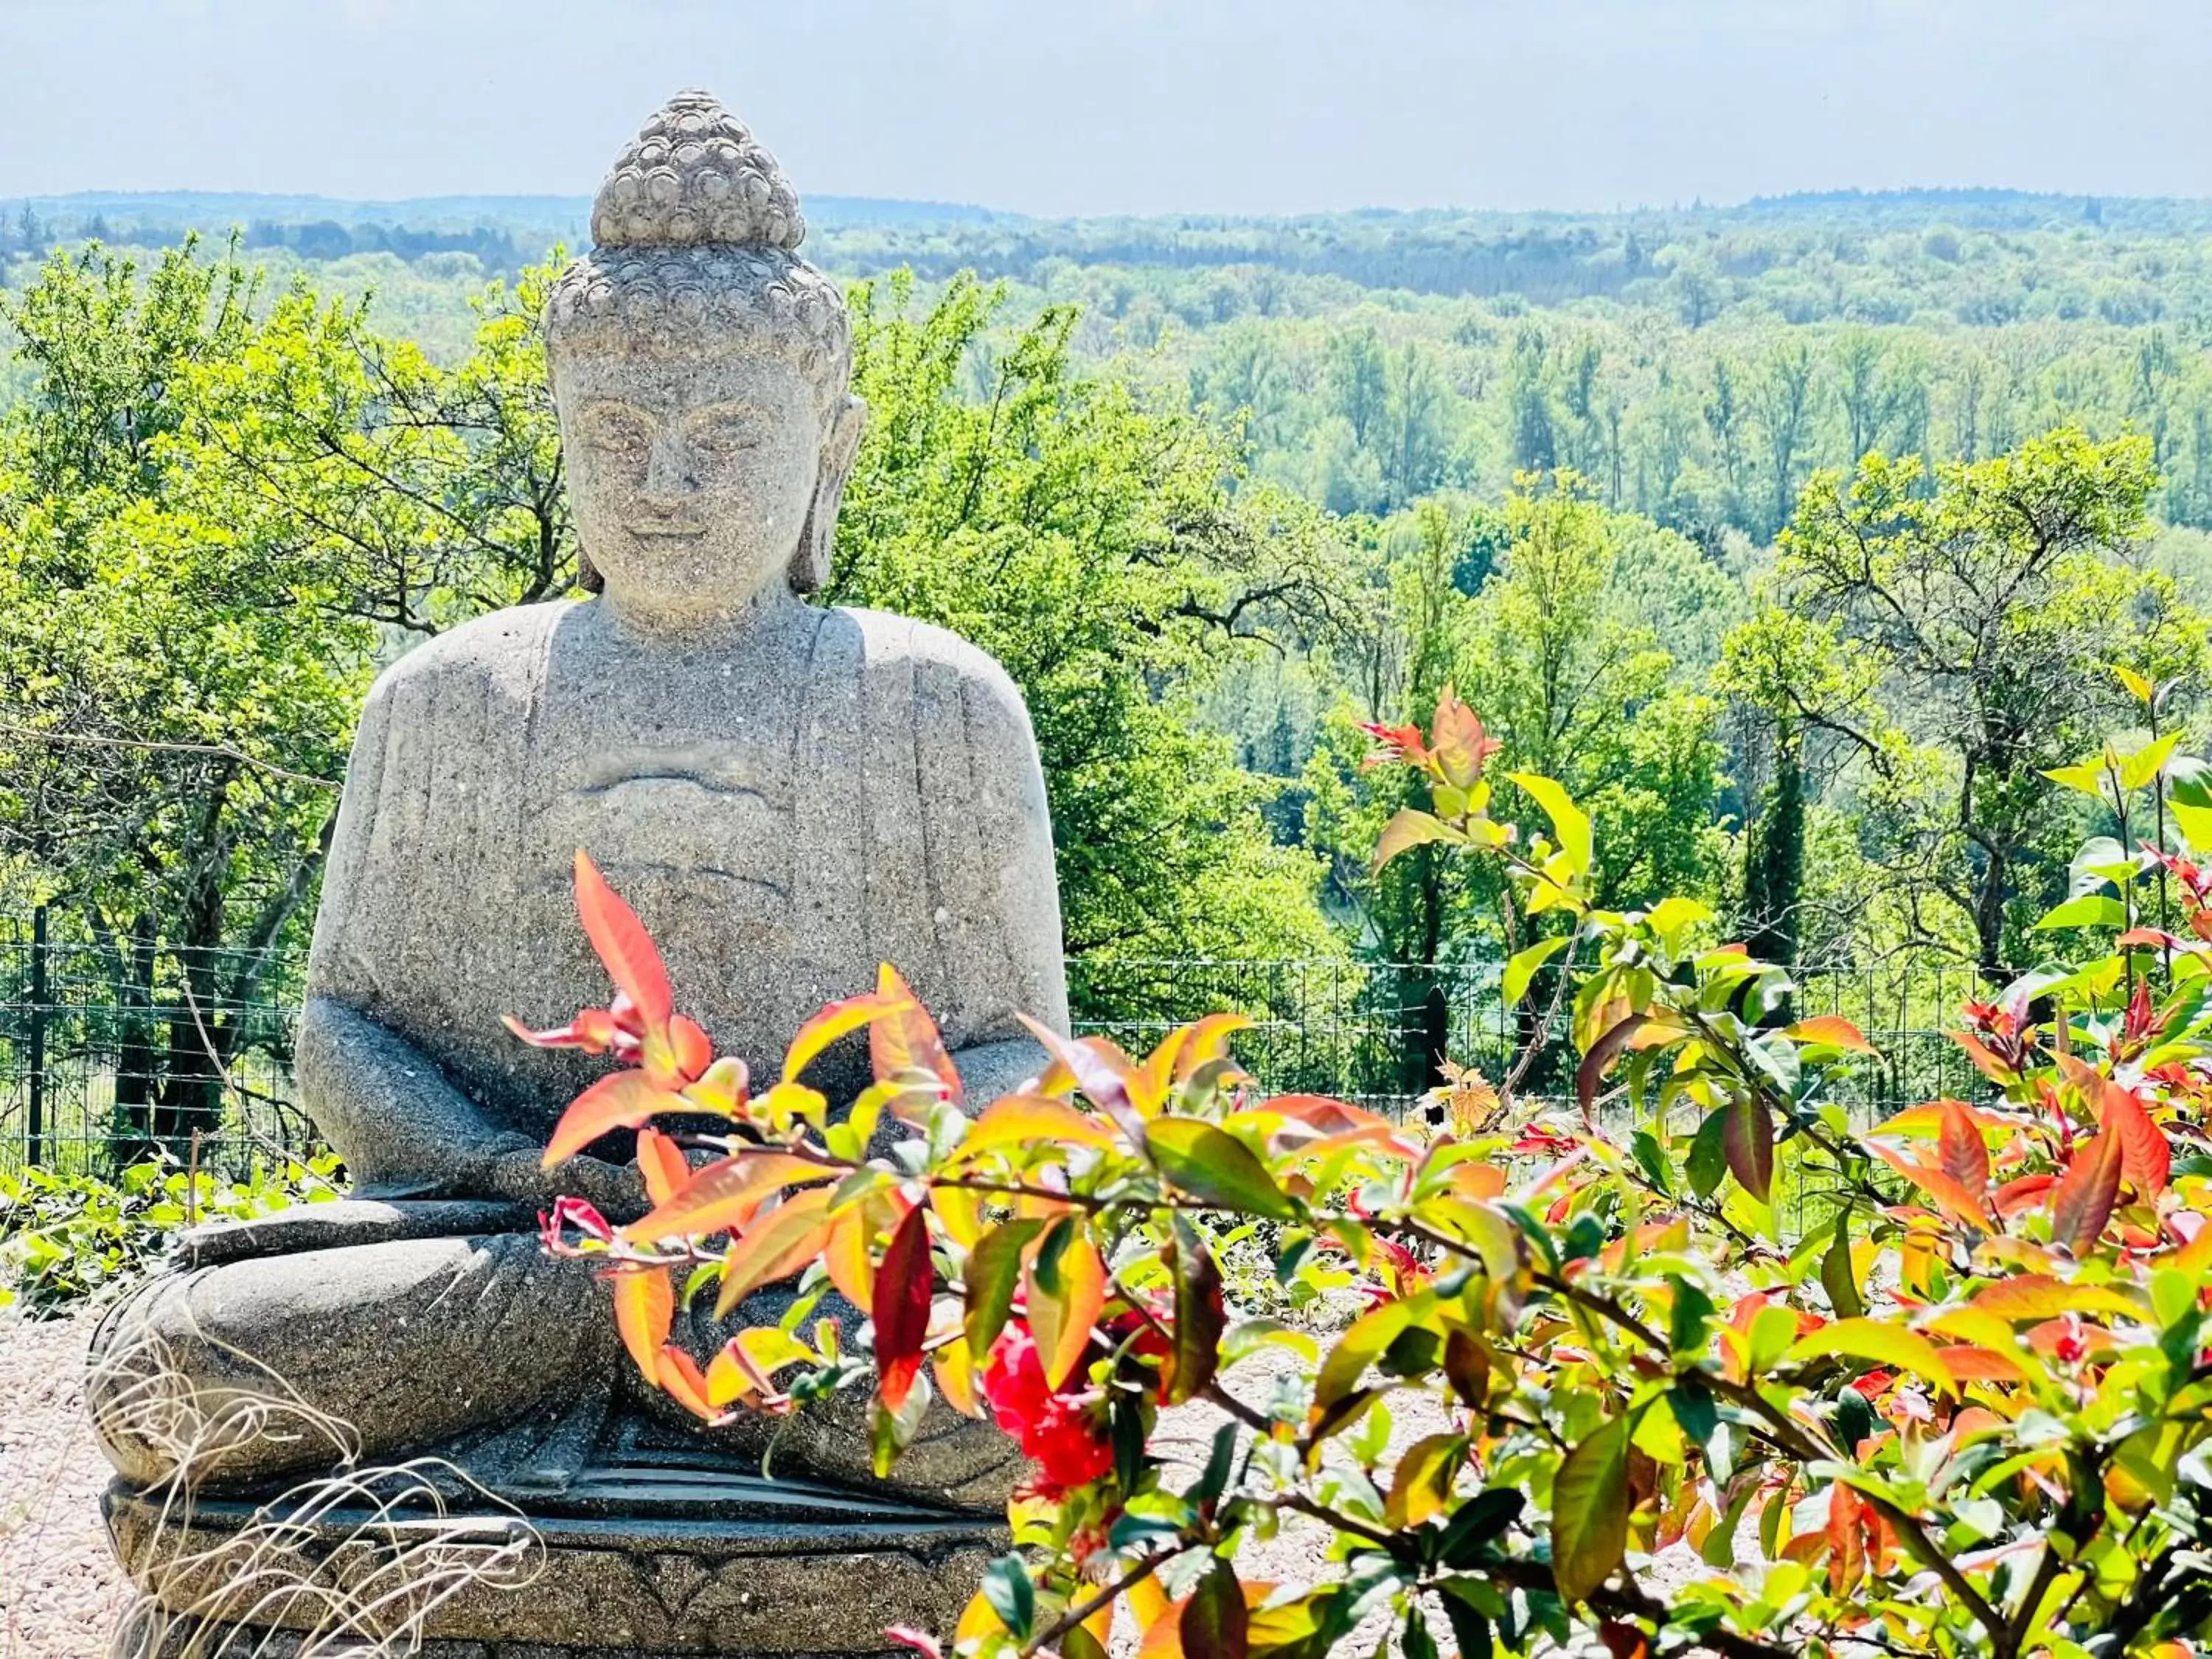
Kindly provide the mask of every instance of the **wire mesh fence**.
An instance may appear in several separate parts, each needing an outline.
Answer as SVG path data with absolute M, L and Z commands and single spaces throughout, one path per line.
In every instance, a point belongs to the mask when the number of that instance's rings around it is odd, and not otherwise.
M 33 1163 L 66 1171 L 109 1171 L 158 1152 L 240 1173 L 258 1156 L 310 1149 L 312 1129 L 292 1100 L 290 1060 L 301 975 L 294 952 L 183 947 L 95 930 L 75 917 L 41 910 L 25 915 L 0 914 L 0 1170 Z
M 295 1101 L 289 1061 L 305 964 L 294 951 L 198 951 L 109 935 L 58 912 L 0 915 L 0 1171 L 33 1163 L 68 1170 L 110 1171 L 157 1151 L 228 1173 L 242 1174 L 255 1158 L 316 1151 L 313 1129 Z M 1446 1059 L 1497 1083 L 1518 1062 L 1521 1095 L 1570 1095 L 1574 1062 L 1564 1011 L 1551 1007 L 1543 981 L 1523 1007 L 1506 1001 L 1498 962 L 1414 964 L 1341 958 L 1273 960 L 1082 958 L 1066 964 L 1076 1035 L 1101 1035 L 1139 1054 L 1178 1024 L 1223 1010 L 1247 1014 L 1254 1024 L 1236 1039 L 1237 1058 L 1272 1090 L 1330 1094 L 1401 1116 L 1423 1096 Z M 1838 1085 L 1855 1116 L 1869 1121 L 1894 1106 L 1966 1090 L 1972 1066 L 1942 1031 L 1981 981 L 1970 968 L 1921 958 L 1869 966 L 1823 966 L 1801 971 L 1791 1014 L 1841 1013 L 1865 1031 L 1881 1055 L 1856 1061 Z

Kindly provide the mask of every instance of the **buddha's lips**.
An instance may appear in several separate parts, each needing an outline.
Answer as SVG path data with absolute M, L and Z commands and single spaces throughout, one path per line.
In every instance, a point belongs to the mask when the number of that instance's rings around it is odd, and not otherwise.
M 634 534 L 644 537 L 692 538 L 703 534 L 705 526 L 688 522 L 646 520 L 634 523 L 629 526 Z

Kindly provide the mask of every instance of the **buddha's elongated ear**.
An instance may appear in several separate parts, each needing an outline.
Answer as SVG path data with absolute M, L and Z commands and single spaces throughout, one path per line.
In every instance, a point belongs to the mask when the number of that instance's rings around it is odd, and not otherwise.
M 802 594 L 818 592 L 829 581 L 836 525 L 845 486 L 854 465 L 866 417 L 866 405 L 858 396 L 845 396 L 827 423 L 815 492 L 788 574 L 793 590 Z

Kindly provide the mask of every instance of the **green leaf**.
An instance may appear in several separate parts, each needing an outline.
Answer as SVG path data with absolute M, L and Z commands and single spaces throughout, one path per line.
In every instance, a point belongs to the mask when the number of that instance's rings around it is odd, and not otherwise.
M 1416 1528 L 1443 1510 L 1448 1501 L 1456 1474 L 1465 1462 L 1468 1442 L 1460 1435 L 1443 1433 L 1425 1437 L 1401 1454 L 1385 1504 L 1385 1524 L 1396 1532 Z
M 1652 907 L 1646 918 L 1648 925 L 1662 939 L 1668 939 L 1692 924 L 1713 921 L 1715 914 L 1709 906 L 1698 901 L 1679 896 L 1670 896 Z
M 1694 1382 L 1686 1380 L 1669 1390 L 1665 1398 L 1679 1425 L 1688 1437 L 1701 1448 L 1709 1443 L 1718 1426 L 1717 1407 L 1712 1395 L 1701 1382 Z
M 1378 841 L 1371 867 L 1377 871 L 1403 852 L 1419 845 L 1434 842 L 1464 842 L 1465 836 L 1429 813 L 1408 808 L 1399 811 L 1386 825 Z
M 1506 775 L 1539 804 L 1551 819 L 1557 844 L 1568 856 L 1574 874 L 1578 877 L 1588 873 L 1594 859 L 1594 839 L 1590 818 L 1572 800 L 1565 788 L 1554 780 L 1533 774 L 1514 773 Z
M 1010 1315 L 1012 1299 L 1020 1279 L 1024 1250 L 1045 1225 L 1042 1218 L 1027 1218 L 1006 1221 L 983 1237 L 969 1254 L 964 1272 L 965 1294 L 964 1334 L 975 1364 L 980 1369 Z
M 2212 805 L 2187 801 L 2177 796 L 2169 796 L 2166 805 L 2169 813 L 2191 849 L 2201 854 L 2212 854 Z
M 1839 1317 L 1852 1318 L 1864 1315 L 1865 1306 L 1856 1284 L 1850 1255 L 1850 1210 L 1848 1206 L 1837 1215 L 1830 1245 L 1823 1255 L 1820 1270 L 1821 1281 L 1834 1310 Z
M 1494 1650 L 1492 1630 L 1488 1619 L 1455 1594 L 1446 1593 L 1440 1598 L 1459 1652 L 1459 1659 L 1492 1659 Z M 1447 1581 L 1444 1588 L 1449 1593 L 1451 1581 Z
M 2033 925 L 2035 930 L 2089 927 L 2125 927 L 2128 919 L 2126 908 L 2121 899 L 2107 894 L 2089 893 L 2069 899 L 2051 908 Z
M 1669 1317 L 1669 1343 L 1672 1352 L 1678 1356 L 1700 1354 L 1707 1346 L 1707 1325 L 1717 1308 L 1703 1288 L 1674 1273 L 1667 1279 L 1673 1293 Z
M 1035 1590 L 1024 1563 L 1018 1555 L 1009 1553 L 993 1561 L 984 1572 L 981 1589 L 987 1601 L 1004 1626 L 1018 1641 L 1026 1641 L 1032 1632 L 1035 1617 Z
M 1728 1168 L 1723 1142 L 1727 1115 L 1725 1109 L 1710 1113 L 1701 1122 L 1693 1138 L 1685 1170 L 1692 1192 L 1700 1200 L 1710 1200 L 1719 1187 Z
M 2150 742 L 2124 761 L 2121 772 L 2122 783 L 2129 789 L 2141 788 L 2153 781 L 2164 768 L 2179 744 L 2180 733 L 2175 732 Z
M 1474 1495 L 1453 1513 L 1445 1526 L 1437 1547 L 1437 1559 L 1447 1567 L 1462 1570 L 1475 1565 L 1486 1547 L 1502 1535 L 1525 1509 L 1525 1498 L 1520 1492 L 1504 1488 L 1490 1488 Z
M 1543 964 L 1571 943 L 1571 935 L 1559 935 L 1542 940 L 1515 954 L 1505 964 L 1501 979 L 1501 997 L 1509 1006 L 1517 1005 L 1524 996 L 1535 973 Z
M 1415 1320 L 1425 1318 L 1433 1311 L 1437 1297 L 1433 1290 L 1424 1290 L 1413 1297 L 1382 1304 L 1356 1320 L 1330 1352 L 1315 1378 L 1314 1398 L 1316 1414 L 1349 1395 L 1366 1372 Z
M 1401 1651 L 1405 1659 L 1438 1659 L 1438 1650 L 1429 1630 L 1419 1602 L 1417 1599 L 1407 1609 L 1401 1637 Z
M 1146 1146 L 1163 1176 L 1182 1190 L 1222 1208 L 1279 1220 L 1295 1219 L 1298 1207 L 1276 1184 L 1262 1164 L 1241 1141 L 1214 1126 L 1198 1120 L 1170 1116 L 1152 1121 L 1146 1128 Z
M 2112 665 L 2112 672 L 2128 690 L 2148 709 L 2154 702 L 2155 689 L 2151 682 L 2142 675 L 2124 665 Z
M 1554 1480 L 1552 1531 L 1553 1577 L 1559 1595 L 1569 1604 L 1583 1601 L 1620 1566 L 1625 1558 L 1629 1518 L 1628 1465 L 1629 1422 L 1625 1415 L 1607 1421 L 1570 1450 L 1560 1464 Z
M 1205 1389 L 1216 1373 L 1226 1318 L 1222 1278 L 1203 1242 L 1184 1216 L 1177 1212 L 1165 1253 L 1173 1285 L 1174 1310 L 1172 1343 L 1165 1384 L 1165 1403 L 1181 1404 Z
M 1798 1340 L 1780 1356 L 1783 1363 L 1792 1364 L 1819 1358 L 1847 1358 L 1911 1373 L 1955 1394 L 1956 1376 L 1931 1340 L 1905 1327 L 1869 1317 L 1839 1319 Z
M 2106 799 L 2105 787 L 2107 776 L 2100 756 L 2065 767 L 2045 770 L 2043 775 L 2053 781 L 2100 800 Z
M 1232 1420 L 1224 1422 L 1216 1431 L 1206 1466 L 1200 1480 L 1188 1494 L 1193 1502 L 1200 1505 L 1216 1503 L 1226 1490 L 1233 1468 L 1239 1426 Z
M 1247 1659 L 1249 1618 L 1243 1590 L 1230 1564 L 1217 1559 L 1184 1606 L 1178 1622 L 1182 1652 L 1193 1659 Z

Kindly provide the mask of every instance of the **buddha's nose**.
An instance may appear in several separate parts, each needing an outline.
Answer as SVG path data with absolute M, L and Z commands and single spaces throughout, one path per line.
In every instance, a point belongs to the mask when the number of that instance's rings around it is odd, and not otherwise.
M 645 481 L 646 494 L 658 497 L 682 497 L 696 492 L 697 482 L 690 454 L 679 438 L 667 433 L 658 435 L 651 448 Z

